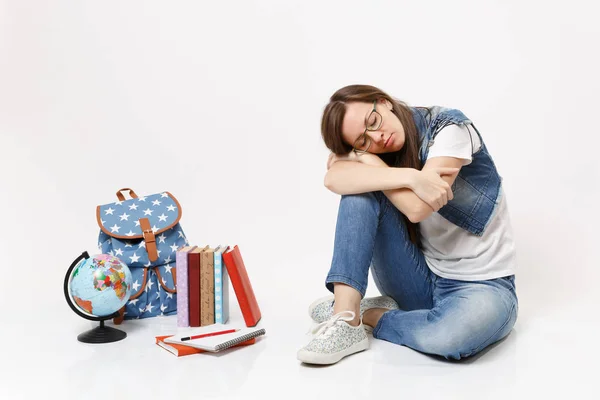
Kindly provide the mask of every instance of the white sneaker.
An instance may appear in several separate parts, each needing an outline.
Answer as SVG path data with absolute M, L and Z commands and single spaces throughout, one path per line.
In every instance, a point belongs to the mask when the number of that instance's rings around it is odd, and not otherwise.
M 346 356 L 365 350 L 369 348 L 369 341 L 362 322 L 356 327 L 349 325 L 347 321 L 352 321 L 355 317 L 355 313 L 351 311 L 342 311 L 316 326 L 313 331 L 315 337 L 304 347 L 297 354 L 297 359 L 305 363 L 314 364 L 332 364 L 336 363 Z
M 314 301 L 309 307 L 309 314 L 312 320 L 318 323 L 328 320 L 333 314 L 333 304 L 334 296 L 331 295 Z M 365 298 L 361 300 L 360 307 L 360 317 L 362 322 L 362 317 L 365 311 L 372 308 L 383 308 L 391 310 L 399 309 L 398 305 L 390 296 L 379 296 L 377 297 Z

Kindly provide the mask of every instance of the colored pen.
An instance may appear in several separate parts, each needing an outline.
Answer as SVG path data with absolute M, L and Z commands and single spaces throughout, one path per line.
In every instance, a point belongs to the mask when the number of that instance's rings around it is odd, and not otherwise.
M 237 332 L 240 329 L 233 329 L 229 330 L 222 331 L 216 332 L 214 332 L 186 337 L 184 337 L 179 340 L 184 341 L 195 339 L 196 339 L 213 336 Z

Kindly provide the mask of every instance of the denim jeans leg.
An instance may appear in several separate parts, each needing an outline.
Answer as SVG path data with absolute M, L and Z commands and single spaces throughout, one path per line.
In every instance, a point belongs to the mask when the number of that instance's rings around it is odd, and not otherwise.
M 374 281 L 380 293 L 392 297 L 403 310 L 409 310 L 429 308 L 433 307 L 433 281 L 436 277 L 431 271 L 420 248 L 410 241 L 409 235 L 404 217 L 398 209 L 388 200 L 386 196 L 379 192 L 381 196 L 381 217 L 375 242 L 371 270 Z
M 367 288 L 369 267 L 372 259 L 374 241 L 376 236 L 379 222 L 380 206 L 379 201 L 372 192 L 368 193 L 341 196 L 336 226 L 332 263 L 326 279 L 326 287 L 329 291 L 334 292 L 334 283 L 343 283 L 354 288 L 364 297 Z
M 375 282 L 382 294 L 391 295 L 400 305 L 405 304 L 409 307 L 423 308 L 432 305 L 432 286 L 429 278 L 430 272 L 421 251 L 409 241 L 405 223 L 402 215 L 383 193 L 377 192 L 341 196 L 336 229 L 332 265 L 326 280 L 326 287 L 333 292 L 333 283 L 344 283 L 354 288 L 364 297 L 368 282 L 368 272 L 371 265 Z
M 506 277 L 486 281 L 466 282 L 440 278 L 435 279 L 434 300 L 434 308 L 427 310 L 417 310 L 409 311 L 397 310 L 385 312 L 373 332 L 374 337 L 409 347 L 421 352 L 456 360 L 476 354 L 491 344 L 503 338 L 509 334 L 517 318 L 518 303 L 514 288 L 514 278 Z

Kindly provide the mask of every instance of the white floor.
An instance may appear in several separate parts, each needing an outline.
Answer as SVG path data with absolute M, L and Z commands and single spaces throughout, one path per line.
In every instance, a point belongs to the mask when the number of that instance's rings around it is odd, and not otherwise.
M 154 336 L 175 332 L 175 316 L 125 322 L 119 327 L 129 334 L 125 340 L 111 344 L 91 345 L 77 342 L 76 335 L 94 326 L 91 322 L 80 319 L 63 304 L 56 315 L 19 316 L 9 322 L 12 337 L 4 337 L 3 372 L 0 376 L 4 399 L 37 398 L 49 394 L 58 394 L 60 399 L 162 399 L 175 398 L 256 399 L 265 397 L 293 399 L 346 398 L 451 399 L 561 398 L 588 399 L 599 398 L 597 358 L 598 317 L 593 307 L 594 296 L 585 291 L 563 303 L 560 291 L 542 301 L 532 286 L 521 290 L 521 315 L 514 330 L 504 341 L 478 356 L 459 362 L 450 362 L 420 354 L 410 349 L 373 339 L 370 350 L 347 358 L 335 365 L 326 367 L 305 366 L 296 360 L 295 353 L 309 338 L 306 334 L 311 325 L 305 309 L 311 300 L 298 292 L 285 303 L 278 297 L 288 289 L 281 287 L 269 292 L 259 291 L 263 316 L 260 326 L 265 327 L 268 334 L 252 346 L 230 350 L 220 354 L 201 354 L 178 358 L 155 345 Z M 231 327 L 242 324 L 241 313 L 233 301 Z

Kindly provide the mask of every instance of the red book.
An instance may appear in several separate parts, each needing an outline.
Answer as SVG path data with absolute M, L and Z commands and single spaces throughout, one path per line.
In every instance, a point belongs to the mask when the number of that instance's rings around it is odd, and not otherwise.
M 201 303 L 200 300 L 200 254 L 203 249 L 196 247 L 195 249 L 188 253 L 188 269 L 189 311 L 189 327 L 201 327 L 200 312 Z
M 261 318 L 261 313 L 244 264 L 239 248 L 235 245 L 221 255 L 226 266 L 227 271 L 234 290 L 247 327 L 255 327 Z

